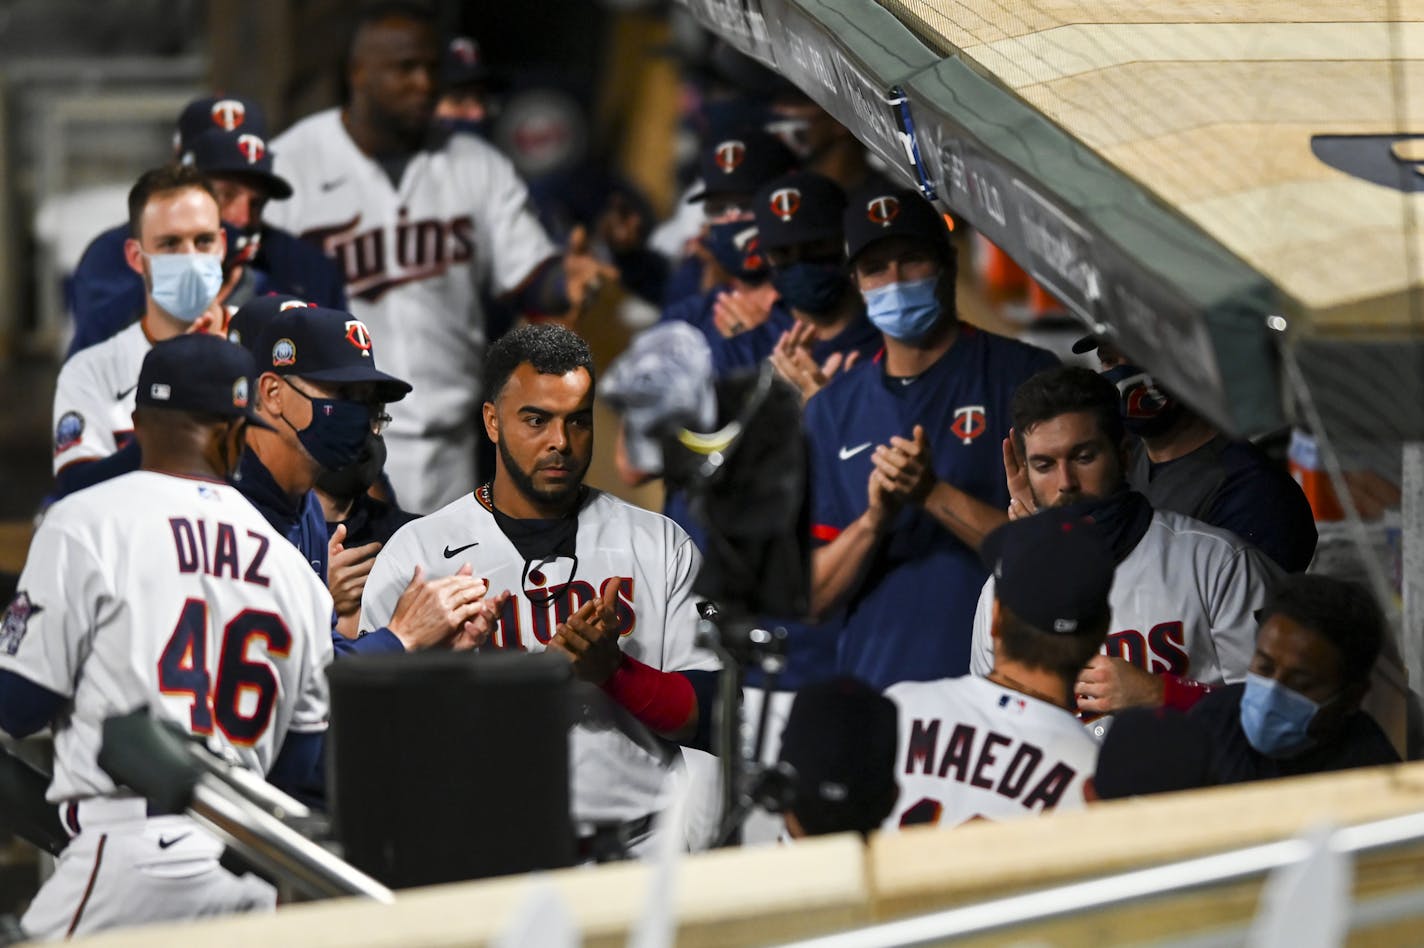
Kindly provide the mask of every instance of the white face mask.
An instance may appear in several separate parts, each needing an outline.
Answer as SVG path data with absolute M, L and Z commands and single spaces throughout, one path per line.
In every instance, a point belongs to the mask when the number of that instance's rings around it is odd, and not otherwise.
M 195 252 L 172 254 L 143 254 L 149 263 L 152 287 L 151 296 L 158 306 L 181 322 L 191 323 L 211 305 L 221 288 L 223 280 L 221 257 L 208 253 Z

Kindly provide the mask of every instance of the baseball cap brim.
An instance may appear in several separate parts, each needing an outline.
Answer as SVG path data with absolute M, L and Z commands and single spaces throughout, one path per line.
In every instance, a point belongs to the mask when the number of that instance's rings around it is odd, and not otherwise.
M 325 382 L 348 383 L 375 383 L 381 401 L 387 402 L 399 401 L 413 390 L 413 386 L 402 380 L 373 368 L 365 366 L 343 366 L 323 370 L 301 371 L 294 373 L 302 378 Z
M 291 197 L 294 191 L 289 182 L 274 173 L 261 170 L 248 165 L 225 166 L 225 162 L 212 166 L 198 165 L 199 170 L 205 174 L 249 180 L 253 185 L 266 192 L 272 199 L 283 200 Z
M 1100 341 L 1096 335 L 1088 334 L 1078 339 L 1072 344 L 1071 351 L 1075 354 L 1083 354 L 1095 350 L 1099 347 Z

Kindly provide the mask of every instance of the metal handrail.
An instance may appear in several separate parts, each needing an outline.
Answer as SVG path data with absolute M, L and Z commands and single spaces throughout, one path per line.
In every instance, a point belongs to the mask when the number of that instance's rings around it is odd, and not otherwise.
M 1303 860 L 1311 850 L 1310 844 L 1299 838 L 1247 847 L 1145 869 L 1130 871 L 806 940 L 785 944 L 780 948 L 907 948 L 1081 914 L 1153 897 L 1257 877 Z M 1339 829 L 1332 832 L 1328 842 L 1333 851 L 1353 854 L 1379 851 L 1424 841 L 1424 811 Z

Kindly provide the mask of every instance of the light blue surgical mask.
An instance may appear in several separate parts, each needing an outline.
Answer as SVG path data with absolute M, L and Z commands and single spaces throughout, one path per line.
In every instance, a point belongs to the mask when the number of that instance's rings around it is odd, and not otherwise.
M 213 254 L 196 252 L 169 254 L 144 254 L 149 263 L 152 286 L 151 295 L 158 306 L 181 322 L 190 323 L 197 319 L 214 301 L 223 284 L 222 258 Z
M 1317 740 L 1307 732 L 1321 706 L 1309 698 L 1271 679 L 1248 672 L 1240 706 L 1241 723 L 1248 741 L 1255 750 L 1269 757 L 1284 758 L 1294 756 L 1313 747 Z
M 935 276 L 917 280 L 891 283 L 877 288 L 863 291 L 868 319 L 885 335 L 902 342 L 911 344 L 918 343 L 929 334 L 939 320 L 941 308 L 936 292 L 939 276 Z

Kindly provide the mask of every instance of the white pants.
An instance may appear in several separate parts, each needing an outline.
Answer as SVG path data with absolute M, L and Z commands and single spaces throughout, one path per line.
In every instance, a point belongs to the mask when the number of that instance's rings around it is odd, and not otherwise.
M 114 928 L 256 910 L 273 910 L 276 902 L 276 889 L 251 874 L 237 877 L 219 865 L 222 843 L 184 816 L 144 817 L 143 800 L 91 800 L 79 803 L 79 831 L 58 859 L 54 874 L 45 882 L 20 923 L 25 932 L 33 939 L 57 940 Z

